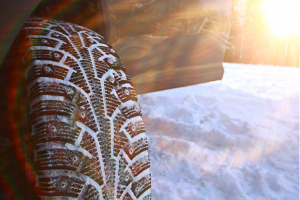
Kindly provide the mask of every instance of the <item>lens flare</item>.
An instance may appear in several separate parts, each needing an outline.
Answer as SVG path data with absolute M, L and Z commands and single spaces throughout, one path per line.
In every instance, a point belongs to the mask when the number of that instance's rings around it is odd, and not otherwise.
M 298 11 L 300 7 L 300 1 L 298 0 L 263 0 L 263 8 L 266 20 L 268 24 L 271 33 L 275 35 L 276 36 L 283 37 L 299 32 L 300 16 Z

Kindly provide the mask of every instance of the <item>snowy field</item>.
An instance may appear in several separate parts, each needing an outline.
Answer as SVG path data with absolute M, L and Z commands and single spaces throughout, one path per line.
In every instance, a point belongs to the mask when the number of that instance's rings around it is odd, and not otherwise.
M 153 200 L 299 200 L 299 98 L 300 68 L 253 65 L 231 64 L 224 63 L 225 72 L 223 80 L 203 84 L 140 95 L 139 99 L 149 140 L 149 148 L 151 163 Z

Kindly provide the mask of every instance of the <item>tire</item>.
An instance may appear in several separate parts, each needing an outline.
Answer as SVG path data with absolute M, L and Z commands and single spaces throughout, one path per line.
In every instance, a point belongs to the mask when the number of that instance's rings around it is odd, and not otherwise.
M 116 53 L 103 37 L 88 29 L 77 25 L 60 21 L 32 18 L 27 21 L 22 30 L 23 37 L 20 48 L 24 51 L 22 66 L 25 70 L 25 77 L 22 87 L 22 94 L 23 110 L 23 132 L 25 144 L 26 170 L 30 185 L 29 199 L 81 199 L 88 200 L 137 199 L 146 200 L 151 199 L 151 179 L 147 140 L 140 107 L 137 103 L 137 96 L 125 68 Z

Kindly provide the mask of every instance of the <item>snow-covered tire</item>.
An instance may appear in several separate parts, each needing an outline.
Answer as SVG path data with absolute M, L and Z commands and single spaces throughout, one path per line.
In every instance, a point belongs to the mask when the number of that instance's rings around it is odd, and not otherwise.
M 26 35 L 21 44 L 21 49 L 26 49 L 23 59 L 23 66 L 25 66 L 25 77 L 23 97 L 27 105 L 23 122 L 26 151 L 26 159 L 28 163 L 27 172 L 29 179 L 33 179 L 29 199 L 82 199 L 86 200 L 137 199 L 146 200 L 151 199 L 151 180 L 147 138 L 145 134 L 145 128 L 142 120 L 140 107 L 137 103 L 137 96 L 124 67 L 117 54 L 102 36 L 86 28 L 73 24 L 60 21 L 32 18 L 27 21 L 22 30 L 22 34 Z

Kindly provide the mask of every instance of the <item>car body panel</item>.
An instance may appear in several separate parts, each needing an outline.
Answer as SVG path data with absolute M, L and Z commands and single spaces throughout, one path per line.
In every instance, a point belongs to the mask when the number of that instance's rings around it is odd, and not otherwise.
M 226 48 L 226 43 L 229 36 L 230 24 L 231 0 L 153 0 L 149 1 L 139 0 L 90 0 L 72 1 L 56 0 L 39 2 L 38 0 L 12 0 L 1 4 L 1 14 L 6 20 L 1 20 L 1 35 L 0 62 L 2 62 L 11 44 L 25 21 L 30 15 L 66 21 L 80 25 L 95 31 L 102 35 L 107 39 L 118 54 L 126 67 L 138 94 L 168 89 L 222 79 L 224 70 L 222 64 Z

